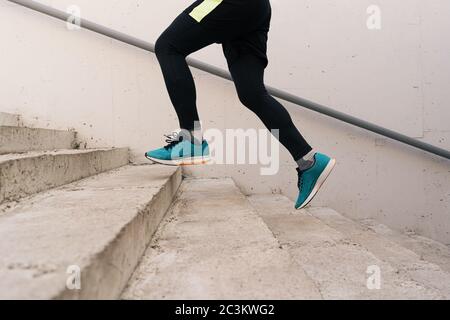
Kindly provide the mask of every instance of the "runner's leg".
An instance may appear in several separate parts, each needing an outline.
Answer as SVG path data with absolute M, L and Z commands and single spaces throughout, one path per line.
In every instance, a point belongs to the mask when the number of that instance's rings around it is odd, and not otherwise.
M 288 149 L 295 161 L 299 160 L 311 151 L 311 147 L 297 129 L 294 124 L 291 117 L 285 108 L 275 99 L 268 93 L 264 84 L 264 74 L 265 64 L 263 60 L 251 54 L 245 54 L 234 60 L 229 66 L 240 100 L 243 104 L 258 116 L 269 130 L 279 129 L 279 141 Z
M 193 77 L 186 61 L 186 57 L 190 54 L 219 40 L 215 37 L 213 33 L 207 31 L 203 28 L 190 16 L 183 12 L 173 22 L 161 35 L 158 39 L 155 45 L 155 52 L 160 65 L 171 101 L 176 111 L 180 124 L 180 128 L 192 131 L 194 129 L 194 123 L 199 121 L 199 117 L 196 104 L 196 90 Z

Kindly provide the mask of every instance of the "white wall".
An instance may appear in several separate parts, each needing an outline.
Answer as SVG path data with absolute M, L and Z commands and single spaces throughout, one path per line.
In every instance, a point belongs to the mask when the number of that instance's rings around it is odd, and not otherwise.
M 447 88 L 450 81 L 450 41 L 449 1 L 351 0 L 273 0 L 273 19 L 269 48 L 270 65 L 267 70 L 266 82 L 271 85 L 450 150 L 450 92 Z M 0 0 L 0 35 L 2 39 L 0 50 L 0 111 L 21 113 L 29 125 L 62 128 L 75 128 L 90 147 L 101 146 L 130 146 L 137 162 L 142 161 L 142 153 L 153 146 L 161 144 L 161 135 L 177 127 L 177 121 L 166 94 L 158 66 L 153 55 L 87 31 L 68 31 L 63 23 Z M 286 104 L 302 132 L 314 147 L 338 158 L 338 167 L 326 186 L 316 199 L 314 205 L 327 205 L 353 218 L 373 217 L 395 228 L 412 230 L 450 244 L 450 171 L 449 162 L 298 107 Z M 76 4 L 81 8 L 83 17 L 154 43 L 165 26 L 191 1 L 172 0 L 158 2 L 139 0 L 53 0 L 44 2 L 60 9 Z M 232 84 L 195 70 L 199 97 L 199 110 L 206 128 L 237 128 L 262 127 L 256 117 L 242 107 L 236 97 Z M 284 150 L 282 169 L 278 176 L 261 177 L 258 166 L 212 166 L 187 172 L 202 176 L 231 175 L 246 193 L 283 192 L 294 198 L 296 194 L 294 165 Z M 382 30 L 367 30 L 367 6 L 377 4 L 382 10 Z M 208 62 L 225 67 L 220 47 L 214 46 L 194 55 Z

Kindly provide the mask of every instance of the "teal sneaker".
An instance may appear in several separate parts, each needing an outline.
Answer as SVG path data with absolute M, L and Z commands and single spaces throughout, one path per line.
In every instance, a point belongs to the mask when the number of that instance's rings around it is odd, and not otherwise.
M 302 171 L 297 168 L 298 174 L 298 179 L 299 194 L 295 206 L 296 209 L 301 209 L 305 207 L 313 198 L 317 193 L 333 169 L 336 163 L 336 159 L 332 159 L 325 155 L 317 152 L 314 156 L 315 161 L 314 165 L 310 168 L 306 170 Z
M 203 140 L 202 145 L 193 143 L 180 134 L 176 132 L 170 135 L 165 135 L 167 144 L 165 147 L 144 153 L 146 158 L 152 161 L 160 164 L 176 166 L 204 164 L 210 161 L 209 146 L 207 142 Z

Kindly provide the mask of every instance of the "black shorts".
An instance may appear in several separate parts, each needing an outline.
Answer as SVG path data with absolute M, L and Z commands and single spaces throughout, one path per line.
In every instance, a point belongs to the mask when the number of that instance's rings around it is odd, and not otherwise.
M 213 33 L 217 40 L 216 42 L 222 44 L 224 53 L 227 59 L 228 63 L 232 63 L 234 59 L 242 55 L 250 54 L 256 56 L 262 60 L 266 67 L 268 63 L 267 52 L 268 33 L 270 28 L 271 12 L 271 8 L 269 0 L 198 0 L 183 11 L 209 32 Z

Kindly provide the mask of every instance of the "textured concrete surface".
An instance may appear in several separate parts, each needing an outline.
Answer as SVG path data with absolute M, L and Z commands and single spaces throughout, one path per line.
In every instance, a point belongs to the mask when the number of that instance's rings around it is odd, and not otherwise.
M 19 115 L 1 112 L 0 113 L 0 126 L 19 126 L 20 124 L 20 117 Z
M 375 232 L 388 239 L 414 252 L 422 259 L 434 263 L 447 272 L 450 272 L 450 247 L 446 245 L 425 237 L 417 235 L 413 233 L 405 234 L 399 232 L 391 229 L 385 225 L 379 223 L 374 220 L 368 219 L 359 222 Z
M 122 297 L 126 299 L 300 299 L 322 298 L 320 293 L 301 267 L 292 260 L 287 251 L 281 248 L 279 243 L 239 190 L 231 179 L 217 179 L 213 180 L 184 180 L 178 198 L 144 256 Z
M 155 166 L 128 166 L 92 177 L 31 197 L 14 206 L 0 216 L 0 295 L 0 299 L 49 299 L 53 298 L 76 299 L 117 298 L 130 276 L 153 234 L 168 208 L 181 181 L 181 171 L 175 168 Z M 66 288 L 66 282 L 69 276 L 66 272 L 70 265 L 79 266 L 81 270 L 81 290 L 70 290 Z
M 49 152 L 30 152 L 22 154 L 14 154 L 0 155 L 0 203 L 7 201 L 13 201 L 23 197 L 69 183 L 96 174 L 128 164 L 128 149 L 93 149 L 91 150 L 61 150 Z
M 43 151 L 61 149 L 70 149 L 75 147 L 76 132 L 72 131 L 67 131 L 33 128 L 6 126 L 0 126 L 0 154 L 15 153 L 34 151 L 38 150 Z
M 382 261 L 388 263 L 398 270 L 398 273 L 415 281 L 428 288 L 439 291 L 446 299 L 450 299 L 450 274 L 434 263 L 424 260 L 423 257 L 380 234 L 341 215 L 337 212 L 329 208 L 311 208 L 307 211 L 331 227 L 345 234 L 352 241 L 359 244 L 367 249 L 375 256 Z
M 364 247 L 343 233 L 328 226 L 319 220 L 308 214 L 309 209 L 297 211 L 293 207 L 293 202 L 281 195 L 250 196 L 249 199 L 282 245 L 305 270 L 310 277 L 317 283 L 324 298 L 329 299 L 438 299 L 444 296 L 437 290 L 429 288 L 403 274 L 398 274 L 397 268 L 377 257 Z M 367 271 L 369 266 L 378 266 L 381 270 L 381 286 L 379 290 L 372 290 L 367 287 L 368 276 Z

